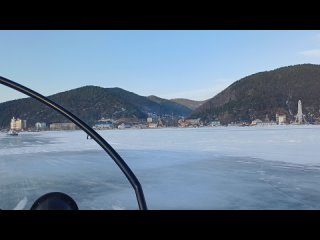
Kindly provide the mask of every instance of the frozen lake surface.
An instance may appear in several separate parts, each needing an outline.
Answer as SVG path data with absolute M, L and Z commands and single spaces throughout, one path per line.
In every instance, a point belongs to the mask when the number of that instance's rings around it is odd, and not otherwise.
M 320 209 L 320 126 L 269 126 L 267 127 L 230 127 L 177 129 L 109 130 L 99 132 L 119 153 L 135 173 L 142 184 L 149 209 Z M 66 193 L 75 199 L 80 209 L 138 209 L 133 189 L 116 165 L 93 140 L 87 140 L 84 131 L 70 131 L 68 132 L 54 132 L 22 133 L 15 138 L 0 132 L 0 209 L 29 209 L 36 199 L 47 192 L 57 191 Z

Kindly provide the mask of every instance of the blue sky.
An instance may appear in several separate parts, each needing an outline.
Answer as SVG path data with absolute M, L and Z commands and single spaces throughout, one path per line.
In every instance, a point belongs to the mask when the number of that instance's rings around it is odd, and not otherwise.
M 0 75 L 25 85 L 45 95 L 49 95 L 86 85 L 94 85 L 104 87 L 120 87 L 144 96 L 155 95 L 165 98 L 173 98 L 180 97 L 198 100 L 204 100 L 212 97 L 235 81 L 254 73 L 289 65 L 308 63 L 320 64 L 320 31 L 239 31 L 226 31 L 0 31 Z M 4 86 L 0 86 L 0 102 L 18 98 L 24 96 Z

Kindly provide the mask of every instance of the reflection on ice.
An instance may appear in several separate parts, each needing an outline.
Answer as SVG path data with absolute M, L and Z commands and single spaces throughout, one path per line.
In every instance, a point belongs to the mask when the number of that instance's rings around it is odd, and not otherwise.
M 23 210 L 25 207 L 27 203 L 27 199 L 25 196 L 17 205 L 13 210 Z
M 101 131 L 100 133 L 120 154 L 124 158 L 140 180 L 143 187 L 149 209 L 320 209 L 320 162 L 318 150 L 320 143 L 320 128 L 316 126 L 275 126 L 262 128 L 222 128 L 135 130 L 111 131 Z M 0 135 L 0 209 L 29 209 L 34 201 L 43 194 L 52 191 L 64 192 L 75 199 L 80 209 L 138 209 L 133 189 L 115 164 L 100 148 L 94 141 L 86 139 L 86 134 L 80 131 L 72 132 L 56 132 L 22 133 L 16 138 L 11 138 L 3 134 Z

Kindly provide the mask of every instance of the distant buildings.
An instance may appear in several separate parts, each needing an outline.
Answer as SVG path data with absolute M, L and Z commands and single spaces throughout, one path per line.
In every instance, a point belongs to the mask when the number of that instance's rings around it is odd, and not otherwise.
M 45 122 L 37 122 L 35 125 L 36 130 L 43 130 L 47 128 L 47 126 Z
M 147 120 L 147 127 L 150 128 L 157 128 L 158 126 L 158 117 L 148 117 Z
M 220 121 L 211 121 L 209 125 L 212 127 L 218 126 L 222 126 L 221 125 Z
M 74 130 L 76 129 L 76 125 L 73 123 L 53 123 L 51 124 L 50 125 L 50 130 Z
M 226 126 L 231 127 L 235 127 L 236 126 L 237 127 L 242 125 L 240 123 L 236 123 L 232 122 L 230 123 Z
M 10 125 L 10 129 L 18 131 L 20 131 L 27 128 L 27 122 L 28 121 L 17 118 L 16 120 L 14 116 L 11 120 Z
M 147 119 L 147 127 L 150 128 L 154 128 L 163 127 L 164 125 L 163 120 L 162 122 L 161 117 L 155 114 L 149 114 L 149 117 Z
M 284 124 L 288 121 L 286 121 L 286 116 L 287 115 L 283 114 L 276 113 L 276 123 L 279 125 Z
M 148 123 L 148 128 L 157 128 L 158 127 L 158 123 Z
M 14 116 L 11 120 L 10 127 L 10 129 L 15 130 L 21 130 L 22 126 L 22 122 L 21 119 L 17 118 L 19 119 L 15 119 L 15 118 Z
M 194 125 L 199 126 L 200 124 L 200 118 L 196 118 L 198 119 L 189 119 L 185 121 L 187 122 L 191 125 L 196 126 Z
M 257 125 L 261 125 L 263 123 L 262 120 L 258 119 L 256 119 L 252 121 L 251 124 L 253 126 Z
M 161 116 L 154 115 L 151 117 L 150 115 L 147 119 L 147 123 L 155 123 L 159 122 L 161 118 L 159 117 Z
M 118 124 L 118 129 L 122 129 L 131 128 L 131 125 L 123 123 L 119 125 Z
M 113 129 L 114 127 L 114 121 L 110 119 L 105 119 L 103 118 L 99 120 L 93 127 L 95 129 L 100 129 L 98 130 L 107 129 Z
M 197 127 L 201 126 L 202 122 L 201 124 L 200 118 L 196 118 L 198 119 L 190 119 L 184 120 L 186 119 L 180 119 L 178 122 L 179 126 L 182 127 Z

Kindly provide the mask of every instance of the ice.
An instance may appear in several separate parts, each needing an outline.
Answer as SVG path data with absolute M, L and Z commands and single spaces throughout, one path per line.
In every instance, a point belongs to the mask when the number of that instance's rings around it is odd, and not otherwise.
M 320 136 L 320 126 L 312 125 L 290 126 L 240 127 L 186 128 L 107 130 L 99 132 L 119 153 L 135 173 L 142 184 L 149 209 L 320 209 L 320 160 L 319 156 Z M 22 133 L 15 138 L 0 132 L 0 209 L 29 209 L 34 201 L 46 192 L 57 191 L 66 193 L 75 199 L 81 209 L 139 209 L 133 189 L 116 165 L 92 139 L 87 140 L 84 131 L 65 131 L 63 132 L 50 132 Z

